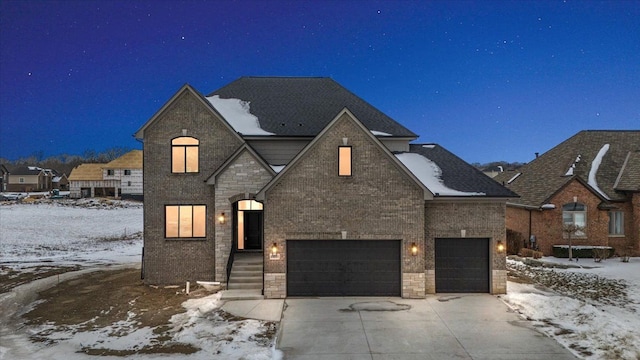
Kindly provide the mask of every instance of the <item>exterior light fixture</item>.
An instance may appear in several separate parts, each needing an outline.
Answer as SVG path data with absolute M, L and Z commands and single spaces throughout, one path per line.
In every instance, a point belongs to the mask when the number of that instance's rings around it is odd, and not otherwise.
M 410 250 L 412 255 L 415 256 L 417 255 L 418 251 L 418 247 L 416 243 L 412 243 L 411 246 Z
M 218 218 L 218 220 L 220 224 L 224 224 L 226 221 L 225 214 L 223 211 Z
M 275 255 L 278 253 L 278 247 L 276 243 L 275 244 L 275 241 L 271 247 L 271 253 Z
M 500 254 L 501 253 L 505 251 L 505 247 L 502 241 L 500 239 L 497 243 L 497 250 Z

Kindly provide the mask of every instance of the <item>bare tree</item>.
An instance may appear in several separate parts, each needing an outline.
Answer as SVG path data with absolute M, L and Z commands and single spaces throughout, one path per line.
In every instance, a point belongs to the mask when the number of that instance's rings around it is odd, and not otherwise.
M 571 242 L 572 236 L 585 229 L 583 228 L 585 227 L 573 224 L 564 224 L 563 227 L 562 231 L 566 234 L 568 241 L 568 246 L 569 261 L 572 261 L 572 246 Z

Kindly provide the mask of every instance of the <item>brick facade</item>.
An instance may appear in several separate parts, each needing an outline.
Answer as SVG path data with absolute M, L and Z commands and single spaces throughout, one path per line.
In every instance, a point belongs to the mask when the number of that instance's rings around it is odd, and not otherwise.
M 623 236 L 609 235 L 609 210 L 602 210 L 597 207 L 603 201 L 580 182 L 575 180 L 568 184 L 550 199 L 547 203 L 555 205 L 555 209 L 546 209 L 542 210 L 534 209 L 530 210 L 513 206 L 508 206 L 506 219 L 508 228 L 519 232 L 528 239 L 530 226 L 531 234 L 536 235 L 538 249 L 548 256 L 552 255 L 553 245 L 568 245 L 568 241 L 563 235 L 562 228 L 563 224 L 562 213 L 562 205 L 574 202 L 574 196 L 578 202 L 586 205 L 586 218 L 587 226 L 583 237 L 572 236 L 572 246 L 588 245 L 593 246 L 613 246 L 617 253 L 628 251 L 633 255 L 638 254 L 638 230 L 637 220 L 633 215 L 638 213 L 636 199 L 635 210 L 632 201 L 614 203 L 618 211 L 624 211 L 625 231 Z M 529 226 L 529 213 L 531 217 L 531 222 Z
M 240 154 L 220 173 L 215 181 L 215 217 L 225 214 L 226 220 L 224 224 L 216 223 L 215 246 L 215 257 L 216 261 L 215 272 L 216 281 L 226 282 L 226 270 L 228 258 L 233 245 L 233 228 L 234 222 L 233 203 L 241 199 L 250 199 L 252 195 L 256 193 L 266 185 L 272 178 L 272 173 L 264 167 L 259 160 L 246 149 Z
M 199 96 L 187 88 L 183 88 L 153 120 L 144 131 L 144 190 L 145 194 L 144 219 L 144 246 L 143 273 L 145 283 L 162 284 L 170 284 L 185 281 L 214 280 L 215 268 L 215 196 L 213 187 L 205 183 L 206 179 L 242 145 L 242 139 L 229 129 L 203 101 Z M 191 205 L 195 204 L 207 206 L 206 239 L 166 239 L 164 234 L 165 228 L 165 205 Z M 171 139 L 185 135 L 199 139 L 199 173 L 176 174 L 171 172 Z
M 492 294 L 499 294 L 506 293 L 506 277 L 496 276 L 496 271 L 506 271 L 506 252 L 498 253 L 496 249 L 498 240 L 506 244 L 506 230 L 505 223 L 506 201 L 493 201 L 477 199 L 478 200 L 442 201 L 427 201 L 425 207 L 425 241 L 426 247 L 424 252 L 426 268 L 426 292 L 432 294 L 436 292 L 435 279 L 435 238 L 490 238 L 489 245 L 491 277 L 490 281 Z
M 286 240 L 323 239 L 339 241 L 342 237 L 342 231 L 346 231 L 346 238 L 352 240 L 399 239 L 403 240 L 402 274 L 422 273 L 424 269 L 424 258 L 420 256 L 409 256 L 409 246 L 415 242 L 424 252 L 424 196 L 422 188 L 403 172 L 376 141 L 345 113 L 315 140 L 311 148 L 297 161 L 289 165 L 279 182 L 271 187 L 266 193 L 264 212 L 265 221 L 264 236 L 265 245 L 275 243 L 283 250 L 279 261 L 265 257 L 265 273 L 286 275 Z M 343 145 L 343 138 L 347 138 L 348 145 L 352 146 L 353 175 L 349 177 L 338 177 L 338 146 Z M 286 294 L 283 281 L 282 288 L 265 291 L 265 296 Z M 401 295 L 407 297 L 424 297 L 421 291 L 408 290 Z

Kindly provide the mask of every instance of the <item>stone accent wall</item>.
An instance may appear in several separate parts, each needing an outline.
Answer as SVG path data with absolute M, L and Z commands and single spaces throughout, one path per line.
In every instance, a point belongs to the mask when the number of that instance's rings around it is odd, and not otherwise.
M 490 254 L 490 271 L 506 270 L 506 252 L 498 253 L 496 249 L 498 240 L 506 244 L 506 234 L 505 219 L 506 205 L 505 201 L 496 200 L 471 199 L 455 201 L 437 200 L 425 202 L 425 236 L 426 242 L 425 257 L 427 276 L 430 270 L 434 271 L 433 283 L 426 284 L 427 293 L 435 293 L 435 238 L 489 238 Z M 494 283 L 499 279 L 491 279 L 492 290 L 503 285 Z M 426 280 L 431 281 L 428 275 Z M 461 236 L 464 229 L 465 235 Z M 504 286 L 506 289 L 506 277 Z
M 402 298 L 425 298 L 425 273 L 402 273 Z
M 491 293 L 495 295 L 500 294 L 507 294 L 507 270 L 492 270 L 491 281 Z
M 436 293 L 435 270 L 433 269 L 427 269 L 429 270 L 425 270 L 425 292 L 428 294 L 434 294 Z
M 316 239 L 341 240 L 341 231 L 346 231 L 346 240 L 370 239 L 403 240 L 401 267 L 403 273 L 422 273 L 424 269 L 424 256 L 410 256 L 409 249 L 414 241 L 424 253 L 424 196 L 422 188 L 417 184 L 391 159 L 387 156 L 380 144 L 369 136 L 345 113 L 313 145 L 295 164 L 291 164 L 279 181 L 266 194 L 264 215 L 265 221 L 264 235 L 266 244 L 276 243 L 282 249 L 280 260 L 270 260 L 267 253 L 265 260 L 265 272 L 286 275 L 286 240 Z M 352 147 L 352 177 L 338 177 L 338 147 L 343 144 L 343 138 L 347 138 L 348 145 Z M 283 286 L 279 293 L 287 294 Z
M 226 268 L 230 252 L 233 245 L 233 227 L 234 221 L 233 204 L 231 198 L 236 202 L 238 197 L 242 199 L 250 199 L 248 195 L 257 193 L 262 188 L 271 180 L 272 176 L 270 172 L 262 166 L 260 162 L 246 149 L 223 171 L 218 176 L 215 183 L 215 191 L 216 195 L 215 204 L 215 219 L 224 211 L 226 219 L 224 224 L 216 224 L 215 243 L 215 256 L 216 260 L 215 273 L 216 281 L 226 282 Z
M 286 298 L 286 274 L 282 273 L 264 273 L 264 294 L 265 298 Z
M 206 184 L 205 180 L 230 156 L 242 145 L 243 141 L 234 133 L 204 104 L 202 99 L 188 89 L 184 89 L 144 131 L 144 176 L 143 180 L 144 198 L 144 257 L 143 261 L 144 281 L 148 284 L 177 284 L 187 281 L 214 280 L 215 268 L 215 203 L 214 188 Z M 206 239 L 165 239 L 165 205 L 207 205 Z M 183 136 L 183 129 L 190 136 L 199 139 L 199 173 L 175 174 L 171 172 L 171 140 L 176 137 Z

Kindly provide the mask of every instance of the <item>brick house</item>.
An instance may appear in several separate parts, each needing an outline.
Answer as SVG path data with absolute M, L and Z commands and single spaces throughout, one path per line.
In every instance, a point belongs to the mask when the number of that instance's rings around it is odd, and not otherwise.
M 234 288 L 234 270 L 245 256 L 251 253 L 259 259 L 258 287 L 266 297 L 372 295 L 417 298 L 436 292 L 506 292 L 506 259 L 500 246 L 505 242 L 505 220 L 506 200 L 518 196 L 436 144 L 409 144 L 418 136 L 329 78 L 243 77 L 205 97 L 186 84 L 134 135 L 144 143 L 144 228 L 143 277 L 148 284 L 174 284 L 189 281 L 220 281 Z
M 535 236 L 535 245 L 546 255 L 552 255 L 553 245 L 567 245 L 566 234 L 562 233 L 563 224 L 575 224 L 585 228 L 572 236 L 572 246 L 612 246 L 618 254 L 640 255 L 640 131 L 582 131 L 515 171 L 501 173 L 495 179 L 522 196 L 507 203 L 507 228 L 523 234 L 525 240 Z M 531 243 L 527 241 L 526 246 L 531 247 Z

